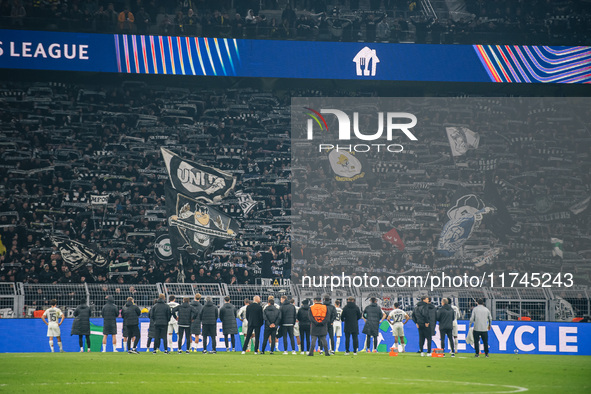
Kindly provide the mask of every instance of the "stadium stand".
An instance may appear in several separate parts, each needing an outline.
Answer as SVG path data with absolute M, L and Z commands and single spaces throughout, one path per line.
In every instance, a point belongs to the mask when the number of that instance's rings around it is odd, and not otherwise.
M 139 34 L 271 39 L 325 40 L 434 43 L 491 44 L 585 45 L 591 36 L 591 15 L 588 1 L 549 1 L 535 0 L 524 2 L 505 0 L 482 1 L 478 0 L 398 0 L 308 1 L 304 0 L 244 1 L 151 1 L 143 0 L 130 2 L 128 7 L 125 2 L 98 1 L 78 2 L 2 0 L 0 4 L 0 25 L 13 29 Z
M 246 297 L 288 294 L 299 300 L 324 292 L 341 299 L 352 294 L 364 301 L 372 294 L 379 296 L 384 308 L 396 300 L 411 311 L 420 294 L 452 298 L 466 316 L 479 296 L 488 298 L 495 319 L 568 320 L 591 313 L 589 287 L 565 289 L 436 289 L 409 288 L 386 291 L 365 288 L 331 292 L 329 288 L 304 289 L 289 282 L 300 283 L 301 276 L 340 271 L 344 266 L 378 276 L 440 270 L 450 267 L 433 253 L 456 183 L 469 176 L 472 190 L 482 192 L 484 172 L 492 165 L 497 170 L 495 184 L 513 216 L 531 219 L 520 236 L 512 239 L 497 260 L 500 270 L 530 272 L 543 267 L 552 272 L 575 272 L 577 285 L 591 283 L 589 267 L 591 226 L 587 205 L 572 220 L 549 229 L 553 210 L 580 202 L 589 194 L 591 163 L 586 146 L 575 141 L 589 141 L 587 129 L 561 130 L 555 101 L 528 115 L 535 123 L 551 125 L 537 131 L 535 147 L 516 131 L 517 123 L 505 119 L 500 135 L 488 135 L 495 147 L 483 158 L 469 152 L 466 170 L 456 170 L 437 162 L 421 173 L 425 158 L 438 158 L 450 147 L 430 143 L 428 149 L 406 157 L 404 166 L 372 166 L 375 182 L 396 182 L 405 188 L 398 201 L 389 201 L 387 216 L 366 203 L 374 185 L 363 184 L 336 196 L 338 203 L 351 208 L 351 218 L 306 214 L 305 245 L 291 251 L 292 232 L 289 219 L 292 214 L 289 102 L 292 97 L 319 95 L 318 91 L 295 89 L 283 91 L 242 87 L 228 89 L 147 83 L 139 78 L 106 83 L 56 82 L 0 80 L 0 240 L 7 251 L 0 257 L 0 311 L 3 317 L 31 316 L 55 297 L 64 310 L 73 309 L 85 295 L 97 317 L 107 292 L 120 304 L 131 294 L 146 308 L 159 292 L 179 296 L 212 295 L 219 302 L 227 294 L 238 307 Z M 239 38 L 444 43 L 577 45 L 590 42 L 591 15 L 583 2 L 443 1 L 339 1 L 317 2 L 255 1 L 249 6 L 232 6 L 233 2 L 137 1 L 126 13 L 121 2 L 26 2 L 2 0 L 0 6 L 1 25 L 14 29 L 232 37 Z M 187 158 L 225 170 L 239 177 L 237 190 L 246 191 L 258 205 L 244 219 L 242 236 L 215 253 L 199 257 L 185 254 L 182 263 L 165 261 L 156 252 L 159 236 L 166 232 L 165 185 L 168 178 L 159 150 L 162 145 Z M 355 260 L 339 259 L 339 234 L 383 235 L 393 219 L 409 222 L 401 230 L 407 253 L 390 253 L 392 246 L 379 240 L 376 249 L 389 252 L 386 260 L 360 255 Z M 89 245 L 107 257 L 110 264 L 70 266 L 58 252 L 50 236 L 63 236 Z M 542 249 L 548 252 L 550 235 L 564 239 L 564 258 L 552 258 L 532 252 Z M 494 248 L 485 225 L 474 238 L 474 250 Z M 229 215 L 242 215 L 238 197 L 231 197 L 218 206 Z M 375 90 L 326 90 L 324 95 L 375 96 Z M 305 192 L 308 210 L 327 193 L 321 187 Z M 482 118 L 495 118 L 489 108 L 499 103 L 482 98 Z M 576 108 L 559 107 L 562 115 L 577 120 Z M 434 122 L 452 122 L 447 111 L 440 109 Z M 447 107 L 461 110 L 462 104 L 451 97 Z M 535 175 L 540 166 L 553 175 L 549 178 Z M 93 197 L 106 196 L 106 204 L 93 204 Z M 462 275 L 465 267 L 451 267 L 451 274 Z M 560 132 L 569 133 L 569 139 L 558 142 Z M 325 170 L 309 167 L 310 177 Z M 470 273 L 479 274 L 485 269 L 470 267 Z M 517 167 L 529 176 L 515 177 Z M 417 189 L 426 197 L 417 203 Z

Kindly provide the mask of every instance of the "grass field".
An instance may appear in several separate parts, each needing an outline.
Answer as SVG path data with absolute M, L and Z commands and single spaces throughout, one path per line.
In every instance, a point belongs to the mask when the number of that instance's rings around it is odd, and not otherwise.
M 286 391 L 324 393 L 376 393 L 389 392 L 436 393 L 511 393 L 529 391 L 533 393 L 591 393 L 591 356 L 509 355 L 491 354 L 490 358 L 474 358 L 472 354 L 462 353 L 453 358 L 423 358 L 415 353 L 406 353 L 392 358 L 385 353 L 352 355 L 346 356 L 342 353 L 329 357 L 318 355 L 312 357 L 280 353 L 261 355 L 219 352 L 215 354 L 150 354 L 130 355 L 126 353 L 50 353 L 0 354 L 0 392 L 14 393 L 87 392 L 112 393 L 188 391 L 235 393 L 282 393 Z

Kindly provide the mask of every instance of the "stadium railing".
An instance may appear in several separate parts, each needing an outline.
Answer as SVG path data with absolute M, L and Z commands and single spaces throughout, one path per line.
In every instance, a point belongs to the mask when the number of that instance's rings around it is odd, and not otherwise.
M 107 296 L 112 296 L 116 305 L 122 307 L 130 295 L 141 309 L 150 309 L 158 294 L 175 295 L 178 302 L 184 297 L 194 298 L 196 293 L 200 293 L 203 298 L 210 296 L 218 306 L 223 304 L 223 297 L 228 296 L 236 307 L 241 307 L 245 298 L 253 299 L 258 294 L 264 304 L 272 294 L 278 303 L 282 295 L 295 299 L 298 306 L 305 299 L 311 300 L 316 296 L 330 295 L 332 303 L 339 299 L 344 306 L 348 297 L 353 296 L 360 307 L 365 308 L 370 302 L 370 297 L 376 297 L 380 306 L 387 312 L 392 309 L 395 302 L 399 303 L 403 310 L 411 313 L 421 296 L 428 295 L 436 306 L 440 306 L 442 298 L 450 298 L 453 304 L 458 306 L 462 318 L 467 319 L 478 298 L 484 298 L 494 320 L 509 320 L 530 319 L 536 321 L 567 321 L 588 316 L 591 310 L 591 289 L 584 287 L 554 290 L 543 288 L 477 288 L 473 289 L 441 288 L 430 291 L 424 287 L 402 288 L 357 288 L 337 289 L 304 287 L 292 284 L 282 284 L 230 285 L 214 283 L 159 283 L 146 285 L 118 284 L 40 284 L 0 282 L 0 318 L 9 318 L 34 317 L 35 311 L 47 309 L 52 299 L 57 299 L 59 308 L 63 310 L 67 317 L 72 317 L 75 309 L 83 299 L 91 307 L 92 317 L 100 317 Z
M 182 298 L 187 297 L 194 299 L 195 294 L 199 293 L 203 303 L 206 297 L 212 297 L 212 299 L 217 306 L 220 306 L 224 303 L 223 298 L 228 295 L 227 285 L 218 283 L 212 284 L 180 283 L 163 283 L 163 292 L 168 297 L 173 294 L 176 298 L 176 302 L 182 302 Z
M 24 308 L 24 292 L 22 283 L 2 282 L 0 284 L 0 318 L 5 318 L 22 317 L 15 314 L 15 311 L 22 311 Z

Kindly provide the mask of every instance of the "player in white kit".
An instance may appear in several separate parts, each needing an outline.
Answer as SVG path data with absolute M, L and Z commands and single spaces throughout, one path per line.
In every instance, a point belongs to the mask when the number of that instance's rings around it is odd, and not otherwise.
M 251 302 L 251 300 L 247 298 L 244 301 L 244 305 L 240 308 L 237 314 L 237 317 L 241 320 L 242 324 L 242 329 L 243 341 L 246 341 L 246 337 L 248 329 L 248 321 L 246 318 L 246 309 Z M 249 341 L 251 349 L 248 349 L 249 353 L 253 348 L 254 350 L 254 341 Z
M 53 337 L 57 337 L 57 341 L 60 349 L 60 352 L 64 352 L 61 339 L 60 325 L 63 323 L 65 316 L 60 309 L 56 307 L 57 303 L 56 298 L 50 301 L 51 307 L 43 312 L 42 318 L 43 322 L 48 326 L 47 335 L 49 338 L 49 344 L 52 352 L 54 352 L 54 348 Z
M 340 346 L 340 341 L 342 334 L 342 324 L 341 317 L 342 313 L 341 302 L 338 300 L 335 301 L 336 317 L 333 323 L 333 334 L 336 338 L 335 343 L 335 348 L 331 350 L 334 352 L 338 352 L 338 350 Z
M 448 298 L 448 302 L 451 307 L 454 311 L 455 312 L 454 317 L 452 332 L 452 334 L 454 342 L 454 348 L 457 353 L 458 351 L 458 328 L 457 319 L 461 317 L 461 313 L 458 307 L 457 306 L 452 304 L 451 302 L 451 298 Z
M 170 348 L 170 351 L 173 351 L 173 332 L 178 334 L 178 321 L 172 315 L 171 317 L 168 326 L 168 348 Z M 178 306 L 179 306 L 179 303 L 175 302 L 175 296 L 170 294 L 169 299 L 168 305 L 170 308 L 172 314 L 172 310 Z M 181 345 L 180 343 L 179 346 Z
M 407 323 L 410 318 L 408 314 L 398 307 L 400 306 L 398 302 L 394 303 L 394 308 L 389 314 L 387 319 L 391 326 L 394 339 L 394 343 L 392 347 L 393 350 L 395 346 L 399 348 L 401 352 L 405 352 L 404 334 L 404 330 L 403 326 Z

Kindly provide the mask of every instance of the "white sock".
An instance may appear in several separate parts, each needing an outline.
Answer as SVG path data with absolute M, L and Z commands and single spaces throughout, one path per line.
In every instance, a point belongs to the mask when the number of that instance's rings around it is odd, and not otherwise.
M 84 350 L 82 346 L 80 349 L 80 352 L 84 352 Z
M 338 350 L 340 346 L 340 341 L 341 337 L 338 337 L 336 338 L 335 349 L 333 350 L 337 351 L 338 351 Z
M 454 337 L 454 350 L 457 354 L 458 350 L 458 337 Z
M 60 351 L 63 351 L 63 346 L 61 341 L 58 341 L 58 345 L 60 349 Z
M 54 345 L 53 340 L 49 340 L 49 344 L 51 349 L 51 352 L 54 352 Z
M 127 343 L 125 340 L 123 343 L 123 350 L 124 352 L 127 351 Z
M 102 347 L 102 351 L 105 352 L 106 352 L 106 344 L 103 344 Z

